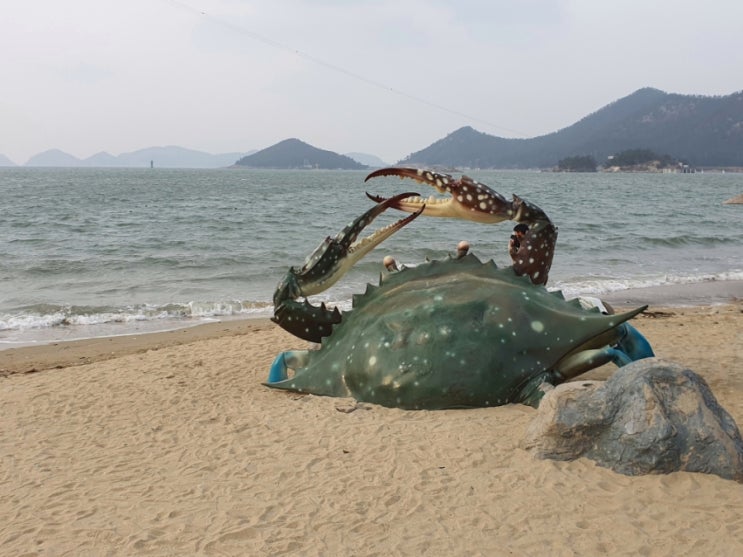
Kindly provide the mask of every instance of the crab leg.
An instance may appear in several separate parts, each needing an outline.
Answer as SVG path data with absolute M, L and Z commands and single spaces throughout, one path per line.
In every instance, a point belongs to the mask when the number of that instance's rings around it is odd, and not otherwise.
M 327 336 L 331 333 L 332 325 L 340 322 L 341 316 L 339 309 L 328 310 L 323 303 L 320 307 L 312 306 L 308 301 L 298 302 L 297 298 L 310 296 L 327 290 L 351 269 L 353 265 L 384 240 L 417 218 L 425 206 L 423 206 L 409 216 L 374 232 L 369 236 L 357 241 L 359 234 L 380 214 L 405 198 L 419 195 L 415 193 L 404 193 L 388 199 L 380 201 L 377 205 L 349 223 L 335 238 L 327 237 L 314 251 L 299 270 L 291 267 L 284 278 L 279 284 L 274 294 L 274 315 L 272 320 L 291 333 L 310 342 L 320 342 L 322 337 Z
M 557 234 L 557 228 L 539 207 L 515 195 L 511 201 L 489 187 L 466 176 L 456 179 L 449 175 L 423 169 L 409 168 L 385 168 L 370 173 L 366 179 L 384 176 L 396 176 L 402 178 L 408 178 L 433 187 L 440 193 L 449 196 L 444 199 L 431 197 L 424 199 L 420 197 L 410 197 L 399 200 L 390 206 L 408 212 L 422 212 L 426 216 L 457 218 L 482 223 L 497 223 L 507 220 L 527 224 L 529 228 L 514 258 L 513 270 L 519 275 L 528 275 L 534 284 L 546 284 L 553 257 Z M 383 197 L 367 194 L 373 200 L 378 202 L 386 201 Z

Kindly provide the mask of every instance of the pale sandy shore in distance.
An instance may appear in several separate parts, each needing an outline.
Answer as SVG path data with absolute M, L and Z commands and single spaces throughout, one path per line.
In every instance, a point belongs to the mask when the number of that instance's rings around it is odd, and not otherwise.
M 583 459 L 573 462 L 538 461 L 520 447 L 521 439 L 536 410 L 518 404 L 490 409 L 410 412 L 339 399 L 276 392 L 261 385 L 277 352 L 306 346 L 265 319 L 217 323 L 165 333 L 97 339 L 0 351 L 0 555 L 601 555 L 743 555 L 743 485 L 713 476 L 689 473 L 636 477 L 621 476 Z M 611 304 L 651 303 L 648 312 L 634 321 L 661 357 L 680 362 L 705 377 L 720 404 L 743 425 L 743 305 L 738 284 L 727 283 L 706 305 L 691 305 L 688 291 L 659 298 L 641 290 Z M 607 379 L 616 369 L 606 365 L 582 378 Z

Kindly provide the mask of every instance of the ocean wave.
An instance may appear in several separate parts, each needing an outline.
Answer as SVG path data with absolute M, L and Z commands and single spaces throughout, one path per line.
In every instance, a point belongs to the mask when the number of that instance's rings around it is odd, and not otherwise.
M 220 301 L 192 301 L 180 304 L 176 303 L 158 305 L 146 304 L 135 306 L 111 307 L 39 305 L 19 308 L 11 313 L 0 314 L 0 332 L 55 328 L 95 326 L 110 324 L 134 324 L 142 322 L 204 320 L 235 317 L 267 317 L 273 314 L 273 304 L 268 301 L 256 301 L 224 300 Z M 585 296 L 597 296 L 632 289 L 673 285 L 701 283 L 711 281 L 743 281 L 743 270 L 708 274 L 660 274 L 625 278 L 606 276 L 589 276 L 553 282 L 548 289 L 562 291 L 566 298 Z M 313 297 L 311 301 L 316 304 L 325 303 L 345 311 L 351 309 L 351 298 L 354 292 L 363 292 L 364 288 L 355 291 L 348 288 L 342 288 Z
M 595 296 L 633 289 L 686 284 L 694 284 L 715 281 L 743 281 L 743 270 L 734 270 L 718 273 L 690 274 L 659 274 L 627 278 L 611 277 L 587 277 L 564 281 L 558 281 L 550 286 L 549 290 L 562 290 L 567 299 L 586 295 Z
M 150 321 L 198 319 L 235 316 L 268 316 L 274 307 L 269 302 L 251 301 L 237 301 L 201 302 L 193 301 L 183 304 L 147 305 L 120 307 L 65 306 L 43 305 L 20 308 L 12 313 L 0 314 L 0 331 L 12 331 L 73 326 L 92 326 L 115 323 L 123 324 Z

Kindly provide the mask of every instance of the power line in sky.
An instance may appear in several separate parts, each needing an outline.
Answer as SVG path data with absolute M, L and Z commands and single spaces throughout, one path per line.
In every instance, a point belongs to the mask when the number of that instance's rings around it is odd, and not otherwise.
M 192 6 L 178 0 L 166 0 L 179 8 L 208 19 L 215 24 L 228 28 L 237 33 L 249 37 L 272 47 L 290 52 L 299 57 L 318 65 L 366 84 L 385 91 L 451 114 L 497 129 L 514 133 L 526 137 L 526 133 L 499 125 L 478 117 L 451 108 L 395 88 L 314 56 L 301 50 L 270 38 L 228 21 L 214 16 L 203 10 Z

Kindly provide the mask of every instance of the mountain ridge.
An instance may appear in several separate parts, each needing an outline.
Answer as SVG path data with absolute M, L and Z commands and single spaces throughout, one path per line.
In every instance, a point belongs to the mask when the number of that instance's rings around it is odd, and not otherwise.
M 610 156 L 626 150 L 645 149 L 700 167 L 743 167 L 743 91 L 717 96 L 683 95 L 646 87 L 610 103 L 570 125 L 548 134 L 524 139 L 498 137 L 464 126 L 396 163 L 400 165 L 518 169 L 556 167 L 561 159 L 578 156 L 592 156 L 600 165 Z M 387 165 L 377 157 L 361 153 L 340 154 L 317 148 L 292 137 L 262 150 L 237 153 L 212 154 L 176 146 L 151 147 L 115 156 L 102 151 L 86 159 L 79 159 L 55 148 L 35 155 L 23 166 L 100 167 L 149 167 L 151 160 L 154 167 L 181 168 L 253 167 L 258 168 L 347 168 L 360 169 Z M 1 153 L 0 166 L 18 166 Z
M 171 146 L 155 146 L 124 153 L 117 156 L 112 155 L 108 152 L 102 151 L 84 159 L 78 158 L 58 149 L 51 149 L 33 156 L 22 166 L 31 167 L 97 167 L 120 168 L 138 168 L 154 166 L 160 168 L 214 168 L 227 167 L 233 164 L 247 153 L 227 153 L 213 154 L 183 147 L 170 145 Z
M 743 166 L 743 91 L 717 97 L 673 94 L 646 87 L 607 105 L 571 125 L 551 133 L 527 139 L 512 139 L 488 135 L 467 126 L 458 129 L 427 147 L 410 155 L 397 164 L 405 164 L 479 168 L 548 168 L 556 166 L 560 159 L 567 157 L 589 155 L 601 164 L 609 156 L 628 149 L 647 149 L 679 159 L 696 166 Z

